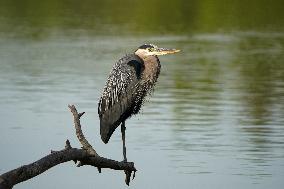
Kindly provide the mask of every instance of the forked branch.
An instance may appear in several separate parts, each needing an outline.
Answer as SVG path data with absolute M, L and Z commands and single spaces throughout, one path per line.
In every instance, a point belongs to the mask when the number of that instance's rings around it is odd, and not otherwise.
M 74 124 L 76 131 L 76 135 L 82 146 L 82 149 L 74 148 L 71 147 L 69 140 L 66 141 L 65 148 L 59 151 L 50 151 L 52 152 L 39 160 L 27 165 L 25 165 L 0 175 L 0 189 L 8 189 L 13 188 L 13 186 L 19 183 L 30 179 L 34 177 L 59 164 L 69 161 L 80 162 L 76 165 L 79 167 L 85 165 L 90 165 L 98 168 L 99 172 L 103 168 L 107 168 L 117 170 L 124 170 L 126 173 L 131 173 L 126 175 L 126 184 L 129 185 L 130 178 L 132 171 L 135 175 L 136 169 L 133 162 L 118 161 L 106 158 L 99 156 L 93 147 L 89 143 L 86 138 L 85 138 L 81 129 L 80 118 L 84 113 L 78 113 L 74 105 L 69 105 L 70 111 L 72 112 L 74 120 Z

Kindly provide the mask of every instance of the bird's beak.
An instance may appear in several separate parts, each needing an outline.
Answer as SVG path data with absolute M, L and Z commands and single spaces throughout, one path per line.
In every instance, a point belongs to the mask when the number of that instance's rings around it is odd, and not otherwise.
M 161 48 L 156 48 L 154 54 L 156 55 L 160 55 L 173 54 L 179 52 L 181 51 L 177 49 L 173 49 Z

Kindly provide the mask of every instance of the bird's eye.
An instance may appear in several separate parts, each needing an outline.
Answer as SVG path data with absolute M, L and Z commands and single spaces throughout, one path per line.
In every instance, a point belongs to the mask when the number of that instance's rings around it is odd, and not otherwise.
M 148 48 L 149 53 L 150 52 L 153 52 L 154 50 L 154 48 Z

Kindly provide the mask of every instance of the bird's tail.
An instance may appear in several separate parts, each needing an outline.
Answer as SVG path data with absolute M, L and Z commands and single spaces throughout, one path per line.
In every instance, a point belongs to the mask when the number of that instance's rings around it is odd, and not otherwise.
M 109 123 L 109 120 L 105 120 L 101 118 L 100 119 L 100 133 L 102 141 L 106 144 L 109 140 L 116 128 L 119 126 L 120 122 L 116 121 L 118 122 L 113 123 Z

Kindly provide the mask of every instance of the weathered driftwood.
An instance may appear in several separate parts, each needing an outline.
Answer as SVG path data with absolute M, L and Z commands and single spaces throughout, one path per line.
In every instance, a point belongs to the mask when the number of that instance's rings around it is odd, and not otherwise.
M 68 105 L 73 115 L 74 120 L 74 124 L 76 131 L 76 135 L 82 146 L 82 149 L 72 148 L 69 141 L 67 139 L 64 149 L 59 151 L 53 151 L 48 155 L 30 164 L 26 165 L 20 167 L 0 175 L 0 189 L 8 189 L 13 188 L 13 186 L 19 183 L 30 179 L 36 176 L 57 165 L 71 160 L 75 162 L 75 163 L 80 162 L 76 165 L 79 167 L 85 165 L 90 165 L 98 168 L 100 173 L 102 168 L 107 168 L 117 170 L 123 170 L 126 175 L 125 181 L 128 186 L 129 184 L 132 171 L 134 179 L 136 169 L 133 162 L 116 161 L 99 156 L 93 147 L 89 143 L 84 136 L 81 129 L 80 118 L 84 113 L 78 113 L 74 105 Z

